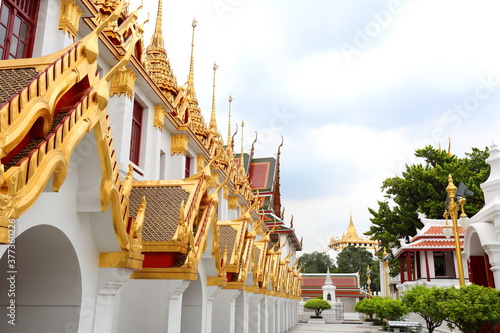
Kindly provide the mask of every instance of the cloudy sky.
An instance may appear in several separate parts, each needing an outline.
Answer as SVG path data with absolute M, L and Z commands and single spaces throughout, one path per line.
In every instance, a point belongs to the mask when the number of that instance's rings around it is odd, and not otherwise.
M 281 179 L 286 222 L 294 215 L 294 226 L 298 237 L 304 237 L 304 253 L 325 250 L 331 236 L 341 236 L 348 226 L 350 209 L 359 234 L 367 231 L 370 225 L 368 207 L 377 208 L 377 200 L 383 199 L 380 187 L 384 179 L 399 174 L 406 163 L 416 163 L 412 152 L 429 144 L 446 148 L 451 137 L 452 152 L 460 156 L 474 147 L 482 148 L 500 140 L 500 7 L 498 1 L 424 0 L 394 1 L 380 0 L 187 0 L 181 1 L 163 0 L 163 30 L 168 55 L 180 85 L 187 80 L 193 16 L 198 22 L 195 34 L 195 82 L 198 100 L 208 120 L 211 107 L 213 63 L 217 61 L 217 107 L 219 127 L 225 138 L 227 132 L 228 96 L 232 95 L 233 124 L 244 120 L 245 151 L 249 149 L 256 133 L 260 133 L 255 155 L 264 156 L 274 155 L 283 135 Z M 145 36 L 148 44 L 156 17 L 154 5 Z

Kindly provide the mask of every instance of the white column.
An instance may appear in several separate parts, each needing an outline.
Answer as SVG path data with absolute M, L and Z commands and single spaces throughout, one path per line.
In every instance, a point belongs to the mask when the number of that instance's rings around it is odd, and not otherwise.
M 212 326 L 212 332 L 222 332 L 235 333 L 235 303 L 236 299 L 241 292 L 241 290 L 229 289 L 222 289 L 217 295 L 215 299 L 212 314 L 213 319 Z
M 182 297 L 184 292 L 189 285 L 191 281 L 183 280 L 177 286 L 176 290 L 171 295 L 169 299 L 168 319 L 168 323 L 167 332 L 170 333 L 181 333 L 182 305 Z
M 495 284 L 495 288 L 498 289 L 500 288 L 500 243 L 484 243 L 483 246 L 485 252 L 488 256 L 491 267 L 491 270 L 493 274 Z
M 97 295 L 95 307 L 94 332 L 113 333 L 118 332 L 117 327 L 119 296 L 119 292 L 122 287 L 128 280 L 132 272 L 130 269 L 116 268 L 99 268 L 99 291 Z
M 205 317 L 203 321 L 202 327 L 202 331 L 207 333 L 211 333 L 212 331 L 213 306 L 214 301 L 218 293 L 220 292 L 221 288 L 220 286 L 210 286 L 206 287 L 207 292 L 207 296 L 205 305 L 204 314 L 203 314 Z
M 261 308 L 261 303 L 264 297 L 264 294 L 258 294 L 250 293 L 249 302 L 249 317 L 247 326 L 248 328 L 248 332 L 253 333 L 260 333 L 262 324 L 262 315 L 260 310 Z

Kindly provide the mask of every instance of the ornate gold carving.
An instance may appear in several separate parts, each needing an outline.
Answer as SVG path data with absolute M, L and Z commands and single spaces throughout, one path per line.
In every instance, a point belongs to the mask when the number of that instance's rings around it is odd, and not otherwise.
M 228 209 L 238 209 L 238 203 L 239 199 L 238 196 L 229 196 L 228 199 Z
M 216 171 L 211 171 L 211 176 L 208 184 L 209 186 L 209 188 L 213 188 L 217 187 L 219 180 L 219 173 Z
M 68 34 L 71 38 L 75 39 L 79 26 L 79 19 L 83 12 L 79 6 L 78 6 L 74 0 L 62 0 L 60 16 L 59 29 Z
M 200 155 L 197 156 L 197 170 L 199 171 L 203 169 L 204 168 L 206 159 L 205 156 L 200 154 Z
M 166 50 L 164 45 L 164 41 L 162 33 L 162 1 L 160 0 L 158 7 L 158 12 L 155 30 L 151 39 L 150 45 L 147 47 L 146 54 L 146 66 L 148 73 L 169 100 L 173 102 L 178 92 L 178 87 L 176 78 L 174 75 L 168 59 Z
M 126 95 L 131 99 L 133 98 L 134 86 L 137 76 L 131 68 L 121 67 L 113 76 L 111 81 L 110 94 L 110 98 L 116 94 L 120 97 L 122 93 Z
M 164 120 L 166 112 L 165 108 L 161 105 L 155 105 L 154 108 L 154 127 L 155 127 L 161 131 L 162 131 L 164 124 Z
M 188 155 L 187 154 L 188 144 L 189 138 L 187 135 L 183 134 L 175 135 L 176 134 L 172 135 L 171 151 L 171 155 L 180 154 Z

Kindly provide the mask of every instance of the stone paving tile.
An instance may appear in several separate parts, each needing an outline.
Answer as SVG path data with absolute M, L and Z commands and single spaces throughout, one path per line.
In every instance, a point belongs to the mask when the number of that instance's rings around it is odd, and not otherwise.
M 364 333 L 372 333 L 379 332 L 379 327 L 372 326 L 368 325 L 348 323 L 342 324 L 313 324 L 301 323 L 296 326 L 294 330 L 289 331 L 295 333 L 313 333 L 324 332 L 347 333 L 351 332 Z

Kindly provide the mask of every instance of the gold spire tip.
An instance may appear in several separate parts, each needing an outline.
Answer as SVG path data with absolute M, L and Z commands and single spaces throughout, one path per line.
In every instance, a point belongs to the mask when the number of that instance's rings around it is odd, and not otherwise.
M 193 18 L 192 25 L 193 29 L 196 28 L 198 22 L 197 22 L 195 18 Z
M 232 96 L 230 94 L 228 101 L 231 103 L 233 100 Z

